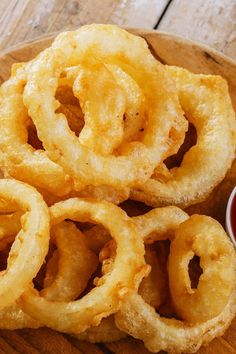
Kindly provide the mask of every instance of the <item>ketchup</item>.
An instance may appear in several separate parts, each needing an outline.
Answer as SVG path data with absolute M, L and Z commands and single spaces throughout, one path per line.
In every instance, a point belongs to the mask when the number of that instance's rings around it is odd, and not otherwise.
M 236 238 L 236 194 L 235 194 L 233 199 L 232 202 L 231 207 L 230 220 L 233 233 L 235 240 Z

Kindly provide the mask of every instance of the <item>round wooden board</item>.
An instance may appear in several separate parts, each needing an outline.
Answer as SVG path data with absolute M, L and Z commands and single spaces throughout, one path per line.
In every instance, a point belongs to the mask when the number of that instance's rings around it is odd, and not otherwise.
M 182 66 L 194 72 L 199 73 L 217 74 L 221 75 L 227 79 L 234 108 L 236 109 L 236 62 L 208 47 L 164 32 L 152 31 L 133 29 L 128 29 L 133 33 L 138 34 L 147 40 L 153 54 L 161 61 L 166 64 Z M 48 329 L 44 328 L 38 330 L 28 329 L 14 331 L 0 330 L 0 353 L 10 354 L 19 353 L 58 353 L 69 353 L 100 354 L 104 353 L 135 354 L 147 354 L 149 353 L 140 342 L 130 338 L 106 345 L 94 345 L 78 341 Z M 11 65 L 16 62 L 26 61 L 32 58 L 45 47 L 49 46 L 56 34 L 48 36 L 42 37 L 35 41 L 22 44 L 0 54 L 0 83 L 6 80 L 10 74 Z M 207 347 L 203 347 L 197 352 L 200 354 L 236 354 L 236 317 L 223 337 L 214 340 Z

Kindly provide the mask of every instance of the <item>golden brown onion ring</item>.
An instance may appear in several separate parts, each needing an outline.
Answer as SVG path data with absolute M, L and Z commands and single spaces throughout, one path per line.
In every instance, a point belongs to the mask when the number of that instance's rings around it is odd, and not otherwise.
M 177 315 L 190 323 L 203 322 L 219 315 L 227 304 L 234 287 L 235 269 L 235 252 L 230 241 L 221 225 L 213 219 L 207 216 L 193 215 L 186 222 L 182 223 L 176 231 L 174 240 L 171 242 L 168 266 L 170 287 L 173 302 Z M 200 278 L 196 289 L 192 289 L 188 269 L 188 264 L 195 254 L 200 258 L 200 265 L 203 272 Z
M 28 144 L 28 136 L 27 129 L 28 113 L 23 101 L 23 93 L 26 82 L 26 77 L 27 65 L 20 67 L 10 79 L 3 84 L 1 88 L 0 113 L 0 121 L 1 125 L 0 136 L 0 148 L 1 152 L 0 157 L 1 167 L 5 177 L 11 176 L 12 177 L 28 183 L 38 188 L 38 187 L 60 196 L 69 192 L 72 186 L 72 182 L 68 175 L 66 175 L 61 167 L 49 159 L 45 151 L 41 150 L 35 150 L 32 146 Z
M 146 303 L 141 296 L 134 292 L 129 291 L 127 293 L 120 311 L 116 315 L 116 326 L 134 337 L 143 341 L 148 350 L 155 353 L 161 350 L 176 353 L 195 353 L 199 349 L 201 345 L 208 343 L 216 337 L 223 335 L 234 317 L 236 312 L 236 292 L 234 291 L 231 295 L 227 304 L 223 311 L 216 317 L 205 322 L 190 326 L 181 321 L 174 319 L 163 318 L 156 313 L 155 309 Z M 144 322 L 146 326 L 142 326 Z
M 224 177 L 227 171 L 230 167 L 235 156 L 236 132 L 236 125 L 235 114 L 232 107 L 226 81 L 219 76 L 203 75 L 199 75 L 193 74 L 184 69 L 170 66 L 166 66 L 166 70 L 170 73 L 176 85 L 181 105 L 188 119 L 195 127 L 197 131 L 197 143 L 185 154 L 180 167 L 173 168 L 169 171 L 171 175 L 168 180 L 164 182 L 159 180 L 154 177 L 149 179 L 146 183 L 131 192 L 131 198 L 137 200 L 142 201 L 151 206 L 172 205 L 177 205 L 183 208 L 201 201 L 205 199 L 213 189 Z
M 221 271 L 217 284 L 216 293 L 221 285 L 220 278 L 223 276 L 227 286 L 226 292 L 220 289 L 223 293 L 224 297 L 224 305 L 220 304 L 221 312 L 214 316 L 211 312 L 212 318 L 202 322 L 200 321 L 192 323 L 180 320 L 163 318 L 156 312 L 154 308 L 144 301 L 142 297 L 133 291 L 127 291 L 126 295 L 123 299 L 123 304 L 115 317 L 116 324 L 120 330 L 124 331 L 136 338 L 143 340 L 144 344 L 150 351 L 155 352 L 162 350 L 180 353 L 184 352 L 188 353 L 196 352 L 201 345 L 207 343 L 217 336 L 222 335 L 231 322 L 236 312 L 235 281 L 235 254 L 232 246 L 221 226 L 214 219 L 209 219 L 213 229 L 216 238 L 223 238 L 222 243 L 228 245 L 225 248 L 231 262 L 227 262 L 226 258 L 224 257 L 226 267 L 223 275 Z M 145 215 L 134 218 L 142 237 L 150 242 L 160 239 L 171 237 L 175 244 L 175 230 L 179 239 L 178 230 L 183 225 L 184 230 L 189 224 L 190 235 L 194 235 L 194 231 L 196 231 L 196 236 L 202 233 L 206 239 L 201 244 L 207 254 L 207 246 L 208 232 L 213 230 L 208 228 L 208 217 L 194 216 L 188 218 L 187 214 L 175 207 L 165 207 L 167 208 L 154 209 Z M 180 265 L 187 268 L 185 272 L 187 274 L 188 264 L 193 255 L 191 252 L 191 256 L 188 260 L 184 259 L 170 259 L 171 265 L 170 288 L 172 288 L 172 298 L 177 304 L 179 297 L 174 292 L 175 286 L 177 286 L 176 274 Z M 202 295 L 198 305 L 204 307 L 204 301 L 211 301 L 207 293 Z M 195 220 L 200 229 L 193 230 L 192 224 Z M 205 279 L 208 275 L 208 270 L 205 266 L 203 257 L 203 267 L 206 272 Z M 191 236 L 189 238 L 189 246 L 193 245 Z M 218 255 L 215 253 L 215 264 L 217 267 L 217 259 Z M 189 274 L 185 275 L 185 280 L 187 276 L 189 281 Z M 211 248 L 208 255 L 211 256 Z M 174 257 L 172 252 L 170 257 Z M 215 297 L 212 301 L 216 301 Z
M 82 298 L 76 301 L 70 302 L 65 302 L 49 301 L 42 297 L 33 289 L 20 298 L 19 304 L 25 312 L 39 321 L 46 324 L 52 328 L 62 331 L 77 333 L 83 332 L 92 325 L 98 325 L 103 318 L 118 311 L 121 303 L 121 299 L 124 288 L 137 289 L 142 279 L 149 269 L 145 264 L 144 259 L 144 248 L 142 239 L 137 237 L 137 233 L 135 225 L 125 212 L 113 204 L 106 202 L 99 202 L 74 198 L 63 202 L 59 202 L 50 208 L 52 225 L 56 225 L 66 219 L 69 219 L 82 222 L 89 221 L 100 223 L 109 230 L 116 241 L 117 245 L 117 252 L 112 271 L 100 278 L 96 288 L 95 288 Z
M 27 289 L 28 285 L 37 274 L 43 262 L 48 250 L 49 238 L 49 214 L 48 209 L 41 195 L 32 187 L 16 180 L 4 179 L 0 179 L 0 198 L 10 202 L 18 204 L 20 209 L 25 213 L 21 218 L 21 228 L 16 237 L 10 250 L 7 262 L 7 268 L 0 275 L 0 310 L 11 304 Z
M 61 165 L 74 180 L 76 189 L 80 190 L 87 185 L 110 185 L 119 189 L 131 185 L 135 186 L 147 180 L 156 166 L 160 163 L 171 153 L 175 153 L 179 145 L 183 142 L 184 134 L 187 129 L 187 123 L 182 114 L 172 81 L 168 74 L 161 64 L 151 55 L 146 42 L 142 39 L 114 26 L 108 25 L 88 25 L 74 32 L 66 32 L 61 34 L 56 38 L 51 47 L 42 52 L 31 64 L 27 71 L 27 83 L 24 90 L 24 101 L 27 106 L 40 138 L 50 158 Z M 122 150 L 122 155 L 113 155 L 105 156 L 97 154 L 92 149 L 82 145 L 77 137 L 70 129 L 64 115 L 55 113 L 59 102 L 54 99 L 60 75 L 69 67 L 85 63 L 89 66 L 99 65 L 104 63 L 117 65 L 135 80 L 141 88 L 145 97 L 145 116 L 147 117 L 142 140 L 129 142 Z
M 98 264 L 98 259 L 93 252 L 89 250 L 85 243 L 83 234 L 79 231 L 73 223 L 67 222 L 63 222 L 53 227 L 53 238 L 57 245 L 57 249 L 53 254 L 47 264 L 46 273 L 44 281 L 44 287 L 39 294 L 49 300 L 66 301 L 70 301 L 76 299 L 86 287 L 90 277 L 95 270 Z M 37 328 L 42 326 L 42 324 L 28 315 L 15 303 L 15 304 L 9 306 L 0 311 L 0 328 L 8 329 L 33 328 Z

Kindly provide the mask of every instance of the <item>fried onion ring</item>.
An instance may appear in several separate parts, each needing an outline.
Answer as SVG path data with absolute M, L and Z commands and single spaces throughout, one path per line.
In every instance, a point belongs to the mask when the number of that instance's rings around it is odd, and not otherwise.
M 217 245 L 222 243 L 224 247 L 223 254 L 224 270 L 224 274 L 220 271 L 215 288 L 215 296 L 212 300 L 213 302 L 217 301 L 217 291 L 222 292 L 224 298 L 219 307 L 216 315 L 211 312 L 211 318 L 200 323 L 199 321 L 193 324 L 183 320 L 169 319 L 161 317 L 152 306 L 145 302 L 141 296 L 133 291 L 128 290 L 126 295 L 123 299 L 123 304 L 115 317 L 116 324 L 120 330 L 126 332 L 134 337 L 142 340 L 147 348 L 152 352 L 157 352 L 163 350 L 170 352 L 174 351 L 180 353 L 184 352 L 188 353 L 196 352 L 201 345 L 207 343 L 217 336 L 222 335 L 232 320 L 236 312 L 235 283 L 236 268 L 235 255 L 232 245 L 218 222 L 210 218 L 201 216 L 192 216 L 188 218 L 187 214 L 175 207 L 165 207 L 167 208 L 154 209 L 145 215 L 136 217 L 138 228 L 142 237 L 150 242 L 160 239 L 169 238 L 173 239 L 174 246 L 169 257 L 171 271 L 170 282 L 170 288 L 172 288 L 172 300 L 177 304 L 180 297 L 181 311 L 186 305 L 186 301 L 182 301 L 180 291 L 175 277 L 177 272 L 179 280 L 179 267 L 187 268 L 189 262 L 193 255 L 192 252 L 188 260 L 175 256 L 176 245 L 181 237 L 185 240 L 185 236 L 180 236 L 181 230 L 188 230 L 188 234 L 197 236 L 201 234 L 201 241 L 202 249 L 208 254 L 208 244 L 209 236 L 211 246 L 209 250 L 209 259 L 212 255 L 212 262 L 216 261 L 209 270 L 205 265 L 205 256 L 201 260 L 203 263 L 203 281 L 213 272 L 213 276 L 217 277 L 214 269 L 217 265 L 220 250 L 214 251 L 218 247 L 212 245 L 212 240 L 208 233 L 212 231 L 217 240 Z M 203 309 L 208 298 L 208 294 L 203 293 L 199 301 L 196 299 L 196 307 Z M 189 281 L 189 276 L 185 273 L 185 279 L 181 279 L 181 284 Z M 189 246 L 194 245 L 191 237 L 185 241 Z M 220 288 L 223 283 L 227 284 L 225 292 Z M 229 261 L 225 258 L 224 251 L 229 255 Z M 174 293 L 176 286 L 178 294 Z M 183 252 L 180 245 L 179 252 Z M 196 309 L 191 309 L 193 314 Z M 207 239 L 204 241 L 202 235 Z M 193 223 L 196 224 L 193 230 Z M 202 281 L 200 276 L 199 284 Z M 186 291 L 181 287 L 184 293 Z M 145 323 L 145 327 L 141 324 Z
M 117 252 L 112 271 L 100 278 L 96 288 L 95 288 L 82 298 L 73 302 L 65 302 L 49 301 L 38 294 L 36 290 L 32 290 L 22 295 L 19 300 L 19 304 L 27 314 L 53 328 L 63 332 L 78 333 L 83 332 L 92 325 L 98 325 L 103 318 L 118 311 L 121 303 L 123 288 L 136 289 L 147 272 L 149 268 L 145 265 L 144 258 L 144 249 L 142 240 L 137 237 L 136 228 L 132 221 L 126 214 L 126 213 L 116 206 L 107 202 L 100 202 L 78 199 L 74 198 L 56 204 L 50 208 L 51 220 L 53 226 L 68 218 L 77 221 L 90 221 L 101 223 L 106 227 L 117 242 Z
M 35 150 L 28 142 L 28 136 L 26 124 L 29 118 L 26 107 L 23 102 L 23 97 L 24 87 L 26 83 L 26 74 L 27 68 L 23 65 L 18 69 L 12 77 L 1 86 L 0 115 L 1 130 L 0 131 L 0 157 L 1 167 L 5 177 L 11 176 L 12 177 L 28 183 L 34 186 L 48 191 L 56 195 L 62 195 L 67 193 L 71 190 L 72 182 L 68 175 L 66 175 L 61 167 L 49 159 L 45 151 L 41 150 Z
M 49 216 L 48 209 L 40 194 L 32 187 L 21 182 L 7 179 L 2 179 L 0 182 L 0 198 L 10 202 L 17 203 L 21 209 L 25 212 L 21 219 L 21 228 L 16 237 L 10 250 L 7 262 L 7 268 L 0 275 L 0 310 L 11 304 L 26 290 L 28 285 L 36 275 L 40 268 L 48 251 L 49 237 Z
M 24 102 L 37 129 L 38 135 L 51 159 L 62 166 L 73 179 L 77 190 L 81 190 L 87 185 L 108 185 L 121 189 L 127 186 L 135 186 L 147 180 L 156 166 L 164 160 L 170 152 L 175 153 L 177 146 L 183 142 L 184 134 L 187 129 L 187 122 L 182 114 L 171 78 L 161 64 L 151 55 L 146 42 L 142 39 L 114 26 L 106 25 L 88 25 L 74 32 L 66 32 L 59 35 L 55 40 L 51 47 L 40 53 L 36 60 L 32 62 L 27 71 L 27 83 L 24 90 Z M 117 65 L 137 82 L 144 94 L 146 103 L 145 108 L 146 124 L 144 128 L 143 137 L 140 141 L 133 141 L 124 147 L 121 155 L 110 155 L 106 156 L 95 153 L 92 149 L 82 145 L 77 137 L 69 128 L 66 118 L 63 114 L 55 113 L 58 103 L 55 99 L 55 95 L 60 75 L 69 67 L 85 63 L 92 67 L 103 63 Z
M 206 321 L 220 314 L 226 305 L 233 290 L 234 284 L 233 280 L 235 277 L 235 253 L 231 243 L 226 235 L 224 230 L 220 224 L 210 217 L 197 215 L 193 215 L 185 222 L 180 225 L 175 234 L 175 238 L 171 243 L 169 258 L 169 265 L 168 269 L 169 273 L 170 289 L 174 306 L 177 314 L 182 318 L 190 323 L 193 323 Z M 200 277 L 197 289 L 192 289 L 187 265 L 195 254 L 200 257 L 200 263 L 203 273 Z
M 195 353 L 199 349 L 201 345 L 208 343 L 216 337 L 223 335 L 234 317 L 236 312 L 236 302 L 235 300 L 236 294 L 235 290 L 231 295 L 227 304 L 223 311 L 216 317 L 208 321 L 191 326 L 184 323 L 184 322 L 174 319 L 162 318 L 156 313 L 155 309 L 146 303 L 141 296 L 134 292 L 129 291 L 124 298 L 124 301 L 120 311 L 116 315 L 116 325 L 122 330 L 133 336 L 134 338 L 141 339 L 149 351 L 155 353 L 161 350 L 177 353 Z M 145 326 L 141 325 L 145 322 Z
M 201 75 L 193 74 L 184 69 L 176 67 L 166 66 L 166 70 L 170 73 L 176 85 L 181 105 L 188 119 L 195 127 L 197 131 L 197 143 L 185 154 L 180 167 L 172 168 L 169 172 L 171 175 L 167 181 L 162 181 L 151 177 L 147 182 L 137 189 L 131 192 L 131 198 L 137 200 L 142 201 L 151 206 L 176 205 L 184 208 L 192 204 L 198 203 L 206 198 L 217 184 L 223 179 L 227 171 L 231 165 L 235 155 L 236 133 L 236 125 L 235 114 L 233 110 L 229 95 L 226 81 L 221 76 Z
M 48 262 L 44 282 L 44 287 L 39 294 L 49 300 L 66 301 L 70 301 L 75 299 L 80 295 L 87 285 L 89 278 L 96 269 L 98 263 L 98 259 L 93 252 L 89 250 L 85 243 L 83 234 L 79 231 L 73 223 L 67 222 L 62 222 L 54 227 L 52 232 L 54 241 L 57 245 L 57 249 Z M 19 305 L 15 304 L 0 310 L 0 327 L 6 329 L 34 328 L 38 328 L 42 326 L 42 324 L 23 312 Z

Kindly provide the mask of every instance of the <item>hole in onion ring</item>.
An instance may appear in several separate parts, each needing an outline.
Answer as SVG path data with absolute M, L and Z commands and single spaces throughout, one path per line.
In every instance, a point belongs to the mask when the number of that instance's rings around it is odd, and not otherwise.
M 42 143 L 38 137 L 36 128 L 32 120 L 29 117 L 29 124 L 27 128 L 28 134 L 28 144 L 32 146 L 35 150 L 44 150 L 43 144 Z
M 167 158 L 164 162 L 168 169 L 170 169 L 174 167 L 179 167 L 181 164 L 184 156 L 187 151 L 189 151 L 192 146 L 196 145 L 197 141 L 197 134 L 196 129 L 193 124 L 189 123 L 188 131 L 186 132 L 184 141 L 182 145 L 180 147 L 177 153 L 177 154 L 171 156 Z
M 190 261 L 188 267 L 188 271 L 191 283 L 191 288 L 193 289 L 197 289 L 200 277 L 203 272 L 203 271 L 200 265 L 200 257 L 199 257 L 195 255 L 194 256 Z
M 127 214 L 127 215 L 131 217 L 141 215 L 151 210 L 152 208 L 141 202 L 135 202 L 131 200 L 127 200 L 123 202 L 118 206 L 121 207 Z
M 8 256 L 11 246 L 12 245 L 7 245 L 5 249 L 0 251 L 0 271 L 4 271 L 7 267 L 7 262 Z
M 59 108 L 56 111 L 56 113 L 62 113 L 66 116 L 68 124 L 70 128 L 75 134 L 78 137 L 84 125 L 84 117 L 79 101 L 74 95 L 71 87 L 66 85 L 63 85 L 58 87 L 56 93 L 56 98 L 60 104 Z

